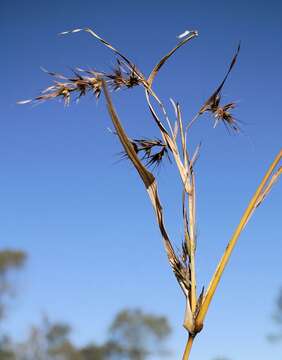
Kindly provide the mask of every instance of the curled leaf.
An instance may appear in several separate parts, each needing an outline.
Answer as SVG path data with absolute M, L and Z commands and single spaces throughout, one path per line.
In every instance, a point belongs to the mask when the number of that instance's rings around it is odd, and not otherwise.
M 184 39 L 180 42 L 168 53 L 158 62 L 152 71 L 148 78 L 147 82 L 149 86 L 150 88 L 158 72 L 168 59 L 181 47 L 189 41 L 195 37 L 198 36 L 198 31 L 191 31 L 189 36 Z
M 163 161 L 164 157 L 166 157 L 170 160 L 168 152 L 167 146 L 162 140 L 158 139 L 132 139 L 131 142 L 137 154 L 141 153 L 141 160 L 145 161 L 146 166 L 159 166 L 162 161 Z M 123 155 L 127 157 L 127 154 L 126 153 Z
M 227 79 L 237 60 L 240 50 L 240 42 L 237 49 L 237 50 L 231 62 L 228 70 L 225 76 L 222 81 L 218 87 L 208 99 L 201 108 L 199 112 L 201 114 L 210 109 L 216 107 L 216 104 L 219 104 L 220 94 L 221 91 Z

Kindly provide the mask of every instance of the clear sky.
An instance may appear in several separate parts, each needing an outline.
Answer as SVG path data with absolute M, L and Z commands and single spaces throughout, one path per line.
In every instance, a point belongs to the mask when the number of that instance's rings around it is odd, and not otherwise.
M 75 342 L 82 344 L 94 340 L 103 341 L 109 323 L 116 312 L 125 307 L 138 307 L 167 316 L 175 329 L 170 344 L 175 359 L 179 359 L 187 339 L 183 327 L 184 299 L 169 268 L 150 204 L 139 178 L 127 162 L 117 162 L 120 145 L 107 130 L 110 123 L 103 99 L 98 105 L 94 99 L 88 98 L 67 108 L 55 101 L 36 106 L 16 106 L 16 100 L 30 98 L 49 85 L 51 80 L 39 67 L 68 74 L 70 67 L 92 67 L 107 70 L 115 63 L 112 53 L 84 32 L 65 37 L 56 36 L 59 32 L 79 27 L 90 27 L 128 55 L 147 75 L 160 58 L 177 43 L 176 36 L 186 29 L 198 29 L 200 36 L 177 53 L 160 72 L 154 88 L 169 107 L 169 96 L 181 102 L 185 117 L 190 118 L 216 87 L 226 71 L 239 41 L 243 43 L 239 59 L 225 87 L 224 100 L 238 102 L 236 117 L 242 122 L 243 134 L 237 136 L 229 135 L 222 125 L 213 130 L 211 118 L 205 117 L 196 124 L 192 133 L 191 148 L 202 140 L 201 156 L 196 169 L 198 196 L 198 271 L 199 285 L 207 285 L 219 258 L 246 205 L 270 163 L 281 147 L 282 124 L 281 111 L 282 89 L 282 4 L 279 0 L 197 1 L 127 1 L 79 1 L 3 0 L 0 6 L 1 67 L 0 156 L 0 233 L 1 247 L 22 248 L 29 254 L 28 264 L 20 283 L 19 296 L 11 308 L 6 328 L 18 339 L 24 338 L 31 323 L 37 323 L 42 312 L 47 312 L 53 320 L 67 321 L 73 326 Z M 264 336 L 273 329 L 271 318 L 275 297 L 282 283 L 281 261 L 282 245 L 280 228 L 282 191 L 281 182 L 275 188 L 244 231 L 212 304 L 204 329 L 193 350 L 192 359 L 208 360 L 217 355 L 225 354 L 234 360 L 255 359 L 281 360 L 282 347 L 269 345 Z M 129 134 L 134 137 L 156 135 L 141 89 L 114 93 L 114 102 Z M 157 171 L 167 226 L 175 244 L 180 244 L 180 209 L 181 189 L 175 168 L 166 163 Z

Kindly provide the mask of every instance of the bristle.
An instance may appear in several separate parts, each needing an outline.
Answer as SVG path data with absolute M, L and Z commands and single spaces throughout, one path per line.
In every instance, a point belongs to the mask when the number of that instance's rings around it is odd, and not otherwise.
M 117 67 L 113 73 L 109 74 L 92 70 L 84 70 L 77 67 L 73 72 L 74 76 L 70 77 L 67 77 L 58 73 L 49 71 L 42 67 L 41 70 L 53 77 L 64 81 L 53 80 L 55 84 L 48 87 L 42 91 L 40 95 L 31 100 L 26 100 L 18 102 L 18 104 L 25 104 L 33 102 L 40 102 L 57 98 L 64 98 L 66 106 L 70 103 L 72 94 L 77 94 L 77 100 L 89 93 L 95 94 L 96 99 L 100 97 L 102 85 L 102 79 L 105 79 L 109 85 L 113 90 L 117 90 L 121 88 L 131 88 L 139 84 L 139 80 L 134 71 L 128 71 L 122 67 L 122 64 L 119 60 Z
M 144 161 L 146 166 L 158 167 L 166 156 L 170 161 L 167 147 L 163 141 L 159 139 L 132 139 L 131 142 L 137 154 L 140 153 L 141 157 L 141 160 Z M 126 153 L 123 152 L 122 155 L 123 158 L 127 158 Z M 157 148 L 161 150 L 157 151 L 156 150 Z
M 105 75 L 105 76 L 110 87 L 114 90 L 118 90 L 122 88 L 131 88 L 140 84 L 140 79 L 136 73 L 134 69 L 132 69 L 128 70 L 128 67 L 123 62 L 118 59 L 117 60 L 117 64 L 112 73 L 106 74 Z

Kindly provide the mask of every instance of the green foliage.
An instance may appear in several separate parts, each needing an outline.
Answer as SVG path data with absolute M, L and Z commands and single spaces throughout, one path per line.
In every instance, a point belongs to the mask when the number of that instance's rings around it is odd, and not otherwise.
M 113 341 L 108 341 L 104 344 L 100 345 L 94 345 L 96 344 L 89 345 L 79 350 L 80 358 L 82 360 L 101 360 L 116 359 L 116 360 L 120 359 L 124 359 L 124 349 L 117 343 Z
M 89 345 L 81 349 L 79 352 L 81 360 L 103 360 L 105 359 L 105 355 L 104 350 L 102 346 L 98 346 L 93 344 L 94 345 Z
M 51 323 L 46 316 L 43 318 L 42 323 L 37 326 L 33 326 L 26 341 L 20 344 L 12 344 L 7 337 L 0 338 L 0 360 L 113 360 L 126 359 L 139 360 L 143 360 L 153 353 L 161 352 L 163 340 L 165 340 L 171 331 L 168 321 L 165 317 L 152 314 L 146 314 L 139 310 L 131 310 L 127 309 L 118 313 L 114 319 L 110 327 L 110 338 L 103 345 L 91 344 L 81 348 L 77 348 L 70 340 L 71 328 L 67 323 Z M 13 282 L 9 275 L 12 271 L 17 270 L 24 266 L 27 257 L 25 253 L 21 251 L 8 249 L 0 251 L 0 318 L 3 316 L 6 305 L 7 296 L 12 295 Z
M 47 318 L 45 321 L 46 335 L 46 339 L 48 346 L 49 352 L 57 353 L 58 352 L 63 351 L 60 349 L 65 349 L 70 347 L 69 344 L 69 340 L 68 338 L 71 332 L 71 329 L 69 325 L 61 323 L 50 324 L 50 323 Z
M 113 340 L 120 344 L 127 358 L 134 360 L 141 360 L 145 359 L 150 355 L 154 353 L 164 353 L 162 346 L 162 341 L 167 338 L 171 331 L 168 321 L 165 317 L 152 314 L 144 314 L 140 309 L 132 310 L 126 309 L 117 314 L 110 327 L 110 332 Z
M 46 316 L 44 317 L 41 324 L 32 328 L 26 341 L 18 346 L 14 346 L 15 353 L 17 353 L 16 360 L 81 360 L 76 348 L 70 341 L 69 336 L 71 332 L 71 328 L 67 325 L 62 323 L 51 323 Z
M 13 280 L 8 276 L 15 270 L 19 270 L 25 264 L 27 256 L 23 251 L 6 249 L 0 251 L 0 321 L 4 317 L 7 304 L 8 297 L 11 297 L 15 292 L 15 288 L 13 285 Z
M 0 251 L 0 274 L 2 275 L 6 273 L 8 271 L 14 269 L 19 268 L 23 266 L 26 260 L 26 255 L 24 252 L 16 250 L 11 250 L 8 249 Z
M 271 342 L 281 342 L 282 340 L 282 288 L 281 288 L 277 298 L 276 301 L 275 310 L 273 315 L 273 319 L 276 324 L 278 327 L 279 328 L 277 332 L 267 335 L 267 339 Z
M 26 259 L 26 255 L 23 251 L 6 249 L 0 251 L 0 321 L 4 318 L 7 306 L 8 299 L 15 294 L 15 287 L 13 283 L 13 279 L 9 277 L 10 273 L 15 270 L 19 270 L 25 263 Z M 1 334 L 0 345 L 0 360 L 14 360 L 15 356 L 11 348 L 10 340 L 6 337 Z
M 273 317 L 275 321 L 278 325 L 282 325 L 282 287 L 276 301 L 276 307 L 275 312 Z
M 127 310 L 122 311 L 116 315 L 110 327 L 110 338 L 104 343 L 100 345 L 93 343 L 79 348 L 74 345 L 70 338 L 72 328 L 68 324 L 62 323 L 51 323 L 48 318 L 44 317 L 41 324 L 32 328 L 28 337 L 24 343 L 12 346 L 16 358 L 2 358 L 0 352 L 0 360 L 132 360 L 145 360 L 149 355 L 156 354 L 159 349 L 158 355 L 164 355 L 164 350 L 161 354 L 163 340 L 168 336 L 171 330 L 168 321 L 165 317 L 151 314 L 146 314 L 139 310 Z
M 11 343 L 10 339 L 6 336 L 3 336 L 0 340 L 0 360 L 16 360 L 15 357 L 15 356 L 11 348 Z
M 15 357 L 15 356 L 11 351 L 7 350 L 0 350 L 0 360 L 16 360 Z

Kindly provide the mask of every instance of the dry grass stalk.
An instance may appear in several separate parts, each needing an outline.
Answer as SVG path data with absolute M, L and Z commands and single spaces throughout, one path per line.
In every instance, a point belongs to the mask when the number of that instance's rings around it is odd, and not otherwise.
M 281 160 L 282 156 L 282 150 L 280 150 L 276 157 L 270 166 L 259 186 L 257 190 L 252 198 L 239 223 L 229 242 L 223 255 L 212 278 L 206 293 L 204 297 L 202 305 L 198 315 L 196 319 L 197 326 L 202 326 L 210 304 L 225 268 L 240 235 L 253 213 L 254 211 L 265 198 L 274 184 L 278 179 L 282 172 L 281 167 L 273 174 L 273 170 L 274 171 Z
M 197 31 L 186 32 L 179 37 L 185 37 L 158 62 L 147 79 L 131 60 L 90 29 L 76 29 L 61 33 L 62 35 L 84 31 L 97 39 L 114 53 L 117 57 L 117 65 L 112 73 L 108 73 L 78 69 L 74 72 L 74 76 L 69 78 L 56 73 L 47 72 L 52 76 L 60 80 L 49 87 L 33 100 L 25 100 L 18 103 L 25 104 L 34 101 L 43 101 L 61 97 L 67 106 L 70 102 L 72 94 L 77 94 L 77 99 L 89 93 L 93 93 L 97 99 L 103 91 L 108 110 L 117 135 L 124 149 L 124 154 L 133 164 L 144 184 L 152 204 L 168 258 L 169 262 L 186 299 L 186 305 L 184 319 L 184 326 L 188 332 L 188 339 L 183 356 L 183 360 L 188 360 L 195 336 L 201 331 L 210 304 L 227 263 L 236 244 L 240 234 L 255 210 L 263 201 L 281 174 L 281 167 L 274 172 L 282 158 L 282 150 L 274 160 L 249 204 L 221 259 L 206 291 L 202 288 L 201 294 L 197 295 L 196 265 L 195 261 L 196 245 L 196 192 L 194 167 L 199 155 L 200 144 L 196 149 L 193 155 L 189 153 L 187 143 L 187 131 L 199 117 L 206 113 L 211 113 L 215 119 L 215 127 L 219 122 L 238 133 L 240 129 L 231 112 L 235 108 L 235 103 L 231 102 L 225 105 L 221 105 L 222 90 L 227 79 L 237 60 L 240 49 L 240 44 L 231 62 L 228 71 L 220 84 L 200 109 L 196 115 L 188 124 L 184 124 L 182 119 L 180 105 L 171 99 L 176 118 L 173 127 L 162 102 L 153 89 L 153 83 L 160 70 L 171 56 L 180 48 L 198 35 Z M 163 212 L 158 193 L 158 186 L 155 176 L 148 170 L 148 166 L 158 166 L 169 155 L 175 160 L 183 186 L 182 203 L 183 231 L 182 250 L 180 256 L 177 255 L 165 227 Z M 144 88 L 147 105 L 163 139 L 152 139 L 148 138 L 132 139 L 127 135 L 113 105 L 109 90 L 129 89 L 139 85 Z M 163 119 L 168 124 L 168 130 L 157 113 L 152 101 L 153 99 L 161 111 Z

